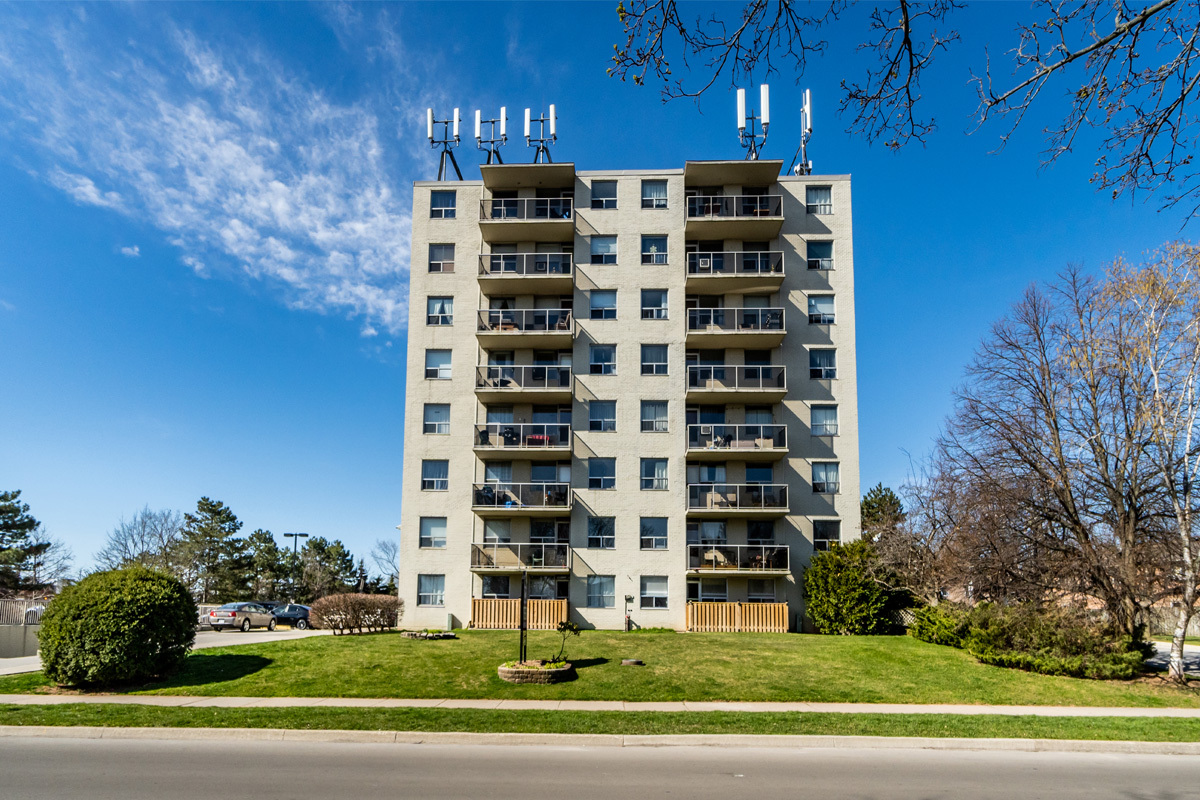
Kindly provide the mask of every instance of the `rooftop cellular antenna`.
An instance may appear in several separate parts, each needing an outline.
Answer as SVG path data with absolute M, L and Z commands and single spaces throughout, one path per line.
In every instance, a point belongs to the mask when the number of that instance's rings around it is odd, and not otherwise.
M 534 163 L 553 163 L 548 146 L 556 142 L 556 111 L 554 103 L 549 105 L 549 115 L 540 115 L 536 118 L 532 117 L 530 108 L 525 108 L 524 121 L 524 133 L 527 146 L 536 147 L 535 159 Z M 537 135 L 533 136 L 534 126 L 537 125 Z
M 454 108 L 452 118 L 441 120 L 436 119 L 432 108 L 427 108 L 427 137 L 434 148 L 441 147 L 441 152 L 437 180 L 442 181 L 446 179 L 446 167 L 448 162 L 453 167 L 458 179 L 463 180 L 462 175 L 451 149 L 458 146 L 460 142 L 460 108 Z M 435 129 L 438 135 L 435 137 Z
M 769 87 L 766 83 L 760 86 L 760 107 L 756 116 L 752 111 L 747 117 L 745 90 L 738 88 L 737 93 L 737 119 L 739 144 L 747 151 L 745 160 L 757 160 L 767 139 L 770 121 L 769 102 Z M 756 123 L 762 127 L 760 131 Z
M 486 164 L 503 164 L 499 148 L 507 142 L 506 122 L 507 123 L 506 107 L 501 106 L 499 117 L 494 119 L 483 119 L 481 110 L 475 110 L 475 136 L 478 149 L 487 150 L 487 157 Z
M 801 114 L 802 130 L 800 144 L 789 171 L 797 175 L 807 175 L 812 173 L 812 162 L 808 159 L 807 146 L 813 132 L 812 119 L 812 108 L 810 91 L 805 89 Z

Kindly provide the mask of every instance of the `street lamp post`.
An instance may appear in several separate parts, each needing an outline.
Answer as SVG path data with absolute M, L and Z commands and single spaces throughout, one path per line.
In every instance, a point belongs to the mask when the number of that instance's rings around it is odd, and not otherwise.
M 297 565 L 298 542 L 300 538 L 309 538 L 309 533 L 283 533 L 284 538 L 293 538 L 293 559 L 291 581 L 291 595 L 290 602 L 295 603 L 295 572 Z

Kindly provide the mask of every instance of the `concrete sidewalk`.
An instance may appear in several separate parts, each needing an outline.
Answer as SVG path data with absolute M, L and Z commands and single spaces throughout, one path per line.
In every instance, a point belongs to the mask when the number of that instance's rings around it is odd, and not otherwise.
M 232 697 L 211 697 L 148 695 L 0 695 L 0 704 L 32 705 L 91 704 L 119 704 L 182 708 L 428 708 L 451 709 L 693 712 L 724 712 L 928 714 L 1064 717 L 1163 717 L 1200 719 L 1200 708 L 1023 706 L 928 704 L 815 703 L 799 702 L 694 702 L 690 701 L 652 702 L 550 700 L 507 700 L 360 698 Z

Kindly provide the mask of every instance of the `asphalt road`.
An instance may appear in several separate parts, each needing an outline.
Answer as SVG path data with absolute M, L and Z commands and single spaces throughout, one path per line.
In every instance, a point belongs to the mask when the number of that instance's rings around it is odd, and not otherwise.
M 74 800 L 160 800 L 164 798 L 291 800 L 350 798 L 471 798 L 569 797 L 573 800 L 664 797 L 691 798 L 775 798 L 827 800 L 1046 799 L 1051 800 L 1180 800 L 1197 797 L 1200 757 L 1176 756 L 892 750 L 677 747 L 652 748 L 357 744 L 234 741 L 166 741 L 0 738 L 0 794 L 7 800 Z
M 322 635 L 330 635 L 332 631 L 307 629 L 302 631 L 290 629 L 278 629 L 274 632 L 263 629 L 253 629 L 249 632 L 233 631 L 197 631 L 194 649 L 199 649 L 265 642 L 282 641 L 305 638 Z

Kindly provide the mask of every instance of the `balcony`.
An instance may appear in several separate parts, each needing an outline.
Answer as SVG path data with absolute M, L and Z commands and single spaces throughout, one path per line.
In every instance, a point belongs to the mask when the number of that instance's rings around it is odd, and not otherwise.
M 472 598 L 471 617 L 470 627 L 478 629 L 518 629 L 520 622 L 520 600 L 516 598 Z M 559 623 L 567 621 L 568 617 L 567 599 L 529 599 L 527 606 L 527 630 L 555 630 Z
M 747 516 L 778 517 L 788 514 L 787 484 L 717 484 L 688 484 L 688 514 L 695 516 Z
M 573 198 L 493 198 L 480 200 L 480 231 L 484 241 L 496 243 L 512 243 L 530 241 L 573 241 L 574 229 Z
M 481 344 L 486 348 L 521 347 L 549 347 L 557 349 L 570 346 L 573 338 L 572 314 L 570 310 L 548 309 L 486 310 L 477 311 L 477 335 Z
M 786 633 L 788 629 L 788 607 L 786 603 L 697 602 L 689 600 L 686 610 L 686 630 L 694 632 L 729 632 Z
M 479 254 L 479 285 L 483 294 L 561 294 L 573 291 L 573 253 L 509 253 L 505 254 Z
M 688 459 L 695 461 L 719 461 L 732 460 L 762 462 L 778 461 L 788 454 L 787 425 L 777 424 L 726 425 L 722 424 L 695 424 L 688 426 Z
M 707 348 L 744 348 L 767 349 L 780 345 L 786 332 L 784 308 L 688 308 L 686 345 Z
M 688 252 L 687 257 L 687 268 L 686 283 L 688 291 L 706 294 L 719 294 L 727 292 L 775 291 L 782 285 L 784 277 L 784 260 L 782 251 L 719 251 L 715 252 Z
M 685 235 L 690 239 L 722 239 L 767 240 L 778 236 L 783 225 L 782 195 L 696 195 L 687 197 L 687 216 Z
M 572 437 L 570 424 L 512 423 L 493 423 L 475 425 L 474 451 L 482 459 L 497 458 L 506 460 L 515 457 L 532 460 L 556 460 L 570 454 Z
M 780 365 L 687 365 L 687 400 L 708 403 L 768 403 L 783 400 L 787 393 L 785 368 Z
M 730 545 L 726 544 L 688 544 L 688 571 L 696 573 L 739 574 L 788 574 L 790 570 L 789 548 L 783 545 L 765 544 Z
M 531 402 L 569 402 L 572 398 L 572 367 L 552 365 L 540 366 L 487 365 L 477 367 L 476 384 L 476 396 L 483 401 L 510 401 L 516 396 L 527 396 Z
M 472 509 L 480 516 L 558 516 L 571 508 L 573 497 L 568 483 L 509 483 L 488 482 L 473 485 Z
M 519 544 L 494 542 L 471 544 L 471 571 L 493 574 L 517 574 L 521 573 L 542 574 L 567 574 L 570 570 L 571 548 L 566 543 L 537 543 Z

